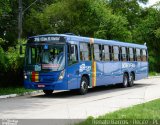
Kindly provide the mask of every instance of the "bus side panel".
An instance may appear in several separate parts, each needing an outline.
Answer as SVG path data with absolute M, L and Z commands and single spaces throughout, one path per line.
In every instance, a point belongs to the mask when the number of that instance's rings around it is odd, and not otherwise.
M 104 78 L 103 73 L 104 75 L 103 70 L 104 70 L 103 63 L 103 62 L 97 61 L 96 64 L 96 86 L 104 85 L 105 83 L 104 82 Z
M 112 81 L 113 79 L 113 84 L 120 83 L 122 83 L 123 79 L 122 68 L 122 62 L 113 62 L 112 65 L 113 72 L 112 73 L 113 77 Z
M 103 84 L 107 85 L 112 84 L 113 84 L 113 75 L 112 74 L 114 70 L 112 67 L 113 67 L 113 63 L 111 62 L 103 62 L 104 66 L 104 71 L 103 78 L 103 82 L 102 80 Z
M 75 89 L 79 88 L 78 83 L 79 83 L 78 80 L 80 76 L 79 75 L 79 65 L 80 65 L 78 62 L 77 64 L 73 64 L 73 65 L 67 67 L 67 71 L 68 83 L 68 89 L 70 90 L 71 89 Z
M 135 76 L 136 80 L 139 80 L 147 77 L 148 75 L 148 62 L 137 62 L 136 74 L 136 78 Z

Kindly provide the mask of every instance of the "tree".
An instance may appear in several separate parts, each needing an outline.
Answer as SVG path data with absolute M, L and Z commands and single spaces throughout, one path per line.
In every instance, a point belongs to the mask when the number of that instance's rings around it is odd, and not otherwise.
M 159 72 L 160 70 L 160 57 L 159 55 L 160 51 L 159 47 L 160 49 L 160 20 L 160 10 L 158 10 L 154 8 L 146 8 L 143 12 L 143 17 L 139 23 L 139 25 L 134 29 L 133 38 L 134 39 L 139 43 L 143 43 L 146 42 L 149 49 L 149 56 L 150 66 L 150 70 Z
M 94 36 L 109 39 L 113 39 L 126 40 L 130 39 L 130 32 L 128 31 L 126 26 L 128 22 L 127 21 L 125 17 L 119 16 L 112 14 L 112 10 L 108 7 L 106 2 L 102 0 L 101 1 L 93 0 L 61 0 L 46 7 L 42 13 L 39 13 L 33 10 L 30 17 L 25 21 L 30 23 L 26 23 L 26 27 L 30 27 L 30 29 L 27 29 L 28 34 L 32 34 L 32 35 L 36 34 L 47 33 L 65 33 L 72 32 L 78 35 L 94 37 Z

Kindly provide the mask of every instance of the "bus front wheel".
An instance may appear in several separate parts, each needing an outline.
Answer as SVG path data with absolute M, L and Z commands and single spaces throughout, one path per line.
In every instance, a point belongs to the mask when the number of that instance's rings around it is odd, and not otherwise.
M 122 87 L 125 88 L 127 87 L 129 82 L 128 75 L 125 73 L 123 76 L 123 80 Z
M 80 90 L 79 91 L 81 95 L 83 95 L 87 93 L 88 91 L 88 79 L 86 77 L 82 77 L 80 86 Z
M 53 91 L 54 90 L 44 90 L 42 91 L 46 94 L 44 95 L 52 95 Z

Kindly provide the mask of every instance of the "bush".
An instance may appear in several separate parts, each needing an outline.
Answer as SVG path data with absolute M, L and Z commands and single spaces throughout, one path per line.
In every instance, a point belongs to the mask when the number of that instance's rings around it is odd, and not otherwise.
M 18 43 L 16 47 L 9 47 L 7 51 L 5 52 L 1 46 L 0 49 L 0 87 L 9 87 L 22 86 L 23 80 L 23 70 L 24 56 L 22 57 L 20 57 L 19 50 L 19 46 L 18 46 L 19 44 Z M 3 43 L 1 38 L 0 44 L 1 43 Z M 24 42 L 25 42 L 25 40 L 21 41 Z

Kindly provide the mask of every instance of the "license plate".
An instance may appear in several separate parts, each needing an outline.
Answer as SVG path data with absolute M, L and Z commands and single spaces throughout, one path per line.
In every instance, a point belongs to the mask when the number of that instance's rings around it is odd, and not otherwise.
M 44 85 L 38 85 L 39 88 L 44 88 L 46 86 Z

